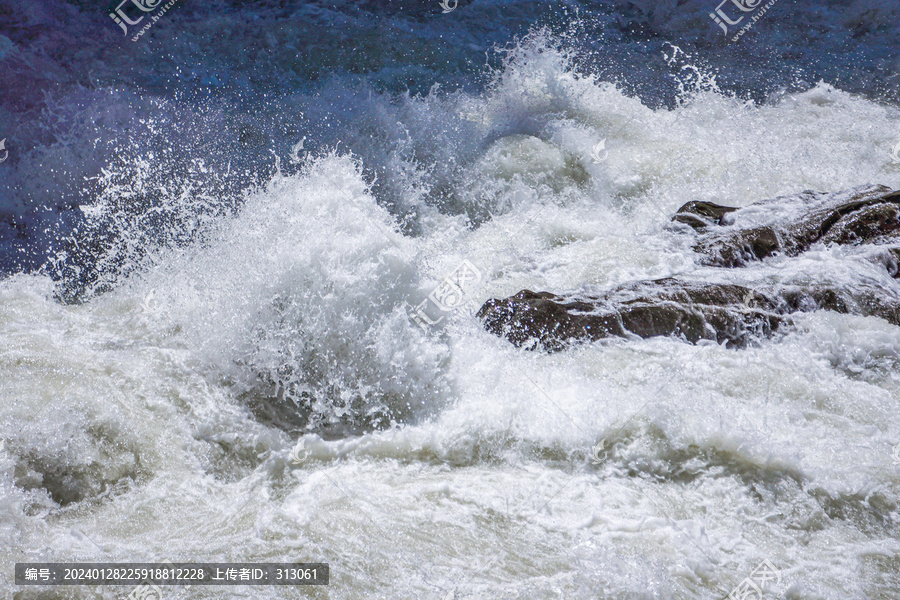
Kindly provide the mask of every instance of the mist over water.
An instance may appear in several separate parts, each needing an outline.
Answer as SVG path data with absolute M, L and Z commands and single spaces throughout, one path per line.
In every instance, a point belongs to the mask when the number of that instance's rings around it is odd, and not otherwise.
M 740 43 L 726 47 L 704 1 L 642 9 L 623 3 L 470 2 L 442 15 L 439 3 L 178 3 L 135 43 L 102 12 L 76 3 L 0 4 L 0 62 L 3 78 L 17 85 L 0 93 L 0 133 L 11 153 L 0 170 L 4 278 L 0 280 L 0 553 L 0 588 L 13 598 L 120 599 L 129 587 L 15 587 L 10 566 L 16 562 L 327 562 L 332 572 L 329 587 L 163 587 L 168 598 L 724 598 L 766 559 L 780 571 L 769 598 L 888 599 L 900 594 L 900 467 L 894 457 L 900 437 L 900 329 L 880 319 L 821 311 L 795 316 L 793 327 L 739 351 L 671 338 L 603 340 L 552 354 L 524 351 L 485 331 L 473 314 L 485 301 L 527 289 L 590 294 L 633 281 L 675 276 L 700 282 L 711 275 L 670 215 L 692 199 L 743 207 L 764 198 L 877 184 L 900 189 L 900 164 L 891 154 L 900 137 L 900 108 L 896 102 L 897 10 L 872 1 L 807 8 L 780 0 Z M 898 298 L 897 281 L 876 265 L 861 267 L 850 248 L 820 246 L 795 259 L 775 258 L 714 275 L 737 284 L 869 286 Z M 480 273 L 463 309 L 423 329 L 409 313 L 465 260 Z M 100 36 L 73 56 L 76 26 Z M 752 49 L 774 48 L 784 56 L 766 65 Z M 807 24 L 822 24 L 801 46 Z

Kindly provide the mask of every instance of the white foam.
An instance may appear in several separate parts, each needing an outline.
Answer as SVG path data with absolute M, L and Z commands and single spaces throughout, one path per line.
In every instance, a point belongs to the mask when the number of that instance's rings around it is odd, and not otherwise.
M 463 314 L 425 334 L 407 319 L 405 302 L 421 299 L 464 258 L 484 273 L 472 303 L 529 289 L 601 289 L 624 281 L 677 274 L 701 278 L 688 239 L 664 227 L 675 208 L 692 199 L 740 205 L 805 189 L 834 190 L 871 182 L 900 187 L 900 173 L 889 157 L 900 112 L 825 86 L 759 108 L 712 92 L 701 92 L 676 110 L 651 110 L 612 87 L 575 74 L 552 48 L 525 46 L 485 94 L 404 100 L 415 123 L 469 120 L 473 127 L 447 132 L 451 147 L 476 132 L 461 180 L 451 182 L 459 209 L 484 212 L 480 227 L 468 228 L 457 211 L 422 207 L 421 186 L 410 185 L 408 203 L 422 208 L 421 237 L 405 237 L 368 188 L 353 158 L 337 153 L 312 159 L 298 175 L 279 175 L 249 198 L 238 215 L 213 222 L 204 243 L 157 256 L 157 266 L 83 306 L 54 303 L 46 279 L 17 277 L 0 282 L 0 435 L 1 555 L 4 560 L 309 560 L 331 562 L 333 597 L 444 597 L 454 588 L 463 597 L 723 597 L 766 558 L 780 568 L 795 597 L 886 595 L 896 543 L 900 472 L 891 461 L 891 444 L 900 440 L 896 370 L 900 329 L 877 319 L 821 313 L 799 317 L 795 332 L 741 352 L 669 339 L 600 342 L 553 355 L 519 351 Z M 314 413 L 326 422 L 359 407 L 391 413 L 397 427 L 331 442 L 309 434 L 298 441 L 257 421 L 245 405 L 249 398 L 279 393 L 313 400 Z M 891 284 L 879 270 L 854 270 L 846 251 L 819 249 L 790 264 L 773 260 L 723 277 L 784 282 L 817 275 L 837 282 Z M 37 479 L 70 476 L 85 500 L 75 509 L 59 509 Z M 596 165 L 589 152 L 604 138 L 609 158 Z M 605 439 L 607 458 L 593 464 L 594 446 Z M 255 598 L 287 597 L 282 590 L 264 589 Z M 427 177 L 409 171 L 408 182 L 425 185 Z

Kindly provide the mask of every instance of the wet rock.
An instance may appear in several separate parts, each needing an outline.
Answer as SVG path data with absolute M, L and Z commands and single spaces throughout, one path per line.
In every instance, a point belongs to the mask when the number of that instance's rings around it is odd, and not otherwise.
M 702 264 L 711 266 L 736 267 L 777 254 L 796 257 L 816 243 L 849 245 L 872 244 L 900 244 L 900 193 L 883 186 L 867 186 L 834 194 L 807 192 L 791 197 L 760 201 L 739 209 L 703 202 L 690 202 L 680 208 L 672 220 L 692 226 L 701 236 L 693 249 L 703 255 Z
M 788 252 L 788 245 L 772 227 L 759 227 L 734 233 L 724 236 L 718 236 L 700 242 L 694 246 L 694 250 L 705 255 L 701 262 L 706 265 L 713 266 L 736 267 L 743 266 L 751 261 L 764 259 L 778 252 Z
M 596 340 L 610 337 L 639 338 L 674 335 L 694 344 L 705 339 L 739 348 L 755 337 L 771 335 L 789 322 L 793 313 L 823 310 L 881 318 L 900 326 L 900 291 L 864 279 L 849 286 L 815 283 L 754 289 L 734 284 L 668 278 L 619 286 L 597 296 L 523 291 L 509 298 L 488 300 L 477 314 L 488 331 L 505 337 L 518 346 L 558 351 L 575 342 Z M 778 253 L 793 258 L 818 243 L 859 247 L 850 251 L 853 258 L 883 265 L 892 278 L 900 278 L 900 194 L 882 186 L 867 186 L 833 194 L 805 192 L 796 196 L 766 200 L 739 209 L 707 202 L 689 202 L 672 219 L 693 229 L 699 239 L 693 248 L 703 255 L 701 263 L 710 267 L 740 267 Z
M 666 279 L 620 286 L 599 297 L 567 297 L 524 290 L 509 298 L 487 301 L 477 314 L 489 331 L 505 337 L 518 346 L 559 350 L 574 342 L 595 340 L 611 337 L 630 337 L 677 336 L 694 343 L 704 339 L 741 347 L 754 335 L 770 335 L 785 320 L 779 313 L 777 299 L 738 285 L 713 285 Z
M 896 204 L 884 203 L 866 207 L 841 217 L 839 221 L 834 224 L 822 238 L 823 242 L 827 244 L 835 243 L 845 245 L 854 245 L 862 243 L 889 243 L 894 240 L 900 242 L 898 234 L 900 229 L 900 207 Z
M 893 324 L 900 325 L 900 298 L 882 298 L 876 289 L 841 290 L 826 286 L 794 287 L 790 286 L 761 291 L 737 285 L 686 281 L 669 278 L 620 286 L 600 296 L 563 296 L 545 292 L 522 291 L 512 297 L 487 301 L 477 314 L 488 331 L 506 338 L 518 346 L 556 351 L 575 343 L 612 337 L 643 338 L 658 336 L 679 337 L 692 343 L 707 339 L 731 347 L 743 347 L 754 338 L 770 336 L 790 321 L 790 314 L 824 309 L 842 313 L 881 317 Z
M 711 202 L 701 201 L 691 201 L 681 207 L 673 218 L 674 221 L 680 222 L 689 225 L 695 229 L 700 230 L 712 224 L 721 225 L 726 215 L 739 209 L 735 207 L 722 206 Z

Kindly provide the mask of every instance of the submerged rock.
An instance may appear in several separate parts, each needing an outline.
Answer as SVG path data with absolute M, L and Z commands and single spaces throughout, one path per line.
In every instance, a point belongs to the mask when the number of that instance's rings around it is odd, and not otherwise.
M 710 283 L 671 278 L 630 283 L 599 295 L 561 294 L 524 290 L 509 298 L 488 300 L 477 313 L 486 329 L 520 346 L 558 351 L 573 343 L 612 337 L 676 336 L 692 343 L 709 340 L 739 348 L 755 337 L 769 336 L 791 321 L 791 313 L 829 310 L 841 313 L 880 317 L 895 325 L 900 325 L 900 295 L 875 285 L 860 284 L 847 288 L 821 283 L 753 289 L 730 283 Z M 719 267 L 739 267 L 779 253 L 793 258 L 816 244 L 871 245 L 872 249 L 857 256 L 883 265 L 894 279 L 900 276 L 900 194 L 882 186 L 869 186 L 835 194 L 804 193 L 797 196 L 763 201 L 740 209 L 707 202 L 692 202 L 684 205 L 672 219 L 690 227 L 700 235 L 694 249 L 704 255 L 700 264 Z

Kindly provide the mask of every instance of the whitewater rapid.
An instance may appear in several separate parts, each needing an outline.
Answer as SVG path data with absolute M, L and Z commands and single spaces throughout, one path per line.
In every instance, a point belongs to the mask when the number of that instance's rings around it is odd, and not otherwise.
M 331 583 L 326 589 L 165 587 L 163 598 L 723 598 L 766 559 L 779 569 L 778 598 L 893 598 L 900 587 L 900 468 L 891 453 L 900 440 L 900 329 L 881 320 L 822 312 L 798 316 L 791 332 L 740 351 L 664 338 L 594 342 L 552 355 L 523 351 L 484 331 L 468 308 L 423 331 L 408 313 L 465 259 L 478 268 L 482 279 L 466 299 L 471 307 L 524 290 L 591 291 L 634 280 L 691 274 L 699 268 L 689 240 L 666 226 L 672 213 L 686 201 L 705 200 L 736 206 L 808 189 L 831 191 L 874 182 L 900 189 L 900 168 L 890 150 L 900 139 L 900 109 L 851 95 L 825 83 L 759 105 L 722 93 L 709 76 L 673 109 L 648 107 L 619 89 L 573 69 L 565 53 L 538 39 L 521 45 L 485 90 L 393 99 L 373 92 L 360 110 L 396 124 L 395 151 L 384 158 L 395 178 L 374 184 L 364 176 L 366 148 L 339 147 L 278 159 L 277 171 L 229 215 L 204 212 L 197 195 L 172 193 L 165 204 L 179 226 L 198 232 L 194 242 L 134 252 L 141 221 L 119 211 L 112 192 L 91 209 L 94 220 L 113 219 L 124 234 L 109 251 L 97 286 L 78 304 L 61 303 L 50 277 L 20 274 L 0 281 L 0 551 L 2 562 L 300 561 L 330 563 Z M 776 259 L 727 276 L 736 282 L 888 276 L 848 272 L 840 250 L 821 248 L 804 256 L 802 273 Z M 43 598 L 125 598 L 127 588 L 56 588 Z M 0 586 L 20 599 L 39 597 L 11 583 L 11 569 L 3 569 Z M 373 186 L 396 201 L 390 210 L 378 201 Z

